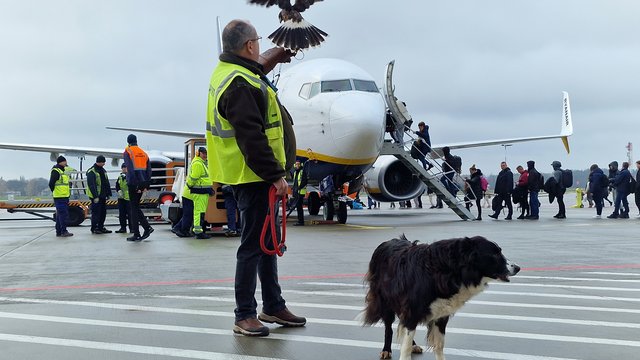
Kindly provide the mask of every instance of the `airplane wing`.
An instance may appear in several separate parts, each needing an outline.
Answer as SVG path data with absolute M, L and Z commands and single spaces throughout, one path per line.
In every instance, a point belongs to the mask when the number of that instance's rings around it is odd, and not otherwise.
M 86 158 L 88 155 L 93 156 L 103 155 L 107 158 L 115 159 L 119 159 L 123 158 L 124 147 L 120 149 L 108 148 L 85 147 L 52 145 L 15 143 L 0 143 L 0 149 L 50 153 L 50 157 L 51 161 L 55 161 L 57 157 L 61 154 L 72 157 Z M 180 152 L 160 151 L 149 151 L 149 156 L 156 155 L 166 157 L 172 160 L 183 160 L 184 154 Z
M 174 131 L 155 129 L 126 128 L 122 127 L 106 127 L 106 129 L 128 131 L 133 132 L 154 134 L 159 135 L 171 136 L 185 138 L 204 138 L 206 134 L 202 133 L 181 131 Z
M 0 149 L 23 151 L 44 152 L 50 153 L 52 161 L 55 161 L 60 154 L 64 154 L 68 156 L 86 157 L 86 155 L 102 155 L 111 158 L 122 158 L 123 154 L 124 148 L 120 149 L 99 148 L 91 147 L 64 146 L 56 145 L 29 144 L 19 143 L 0 143 Z
M 567 153 L 570 153 L 570 149 L 568 141 L 568 137 L 573 134 L 573 128 L 570 105 L 569 96 L 567 92 L 563 92 L 563 105 L 562 122 L 560 134 L 556 135 L 537 136 L 529 137 L 511 138 L 491 140 L 477 141 L 462 142 L 438 145 L 432 145 L 432 150 L 439 152 L 443 147 L 447 146 L 451 149 L 460 149 L 485 146 L 509 144 L 559 138 L 563 141 Z

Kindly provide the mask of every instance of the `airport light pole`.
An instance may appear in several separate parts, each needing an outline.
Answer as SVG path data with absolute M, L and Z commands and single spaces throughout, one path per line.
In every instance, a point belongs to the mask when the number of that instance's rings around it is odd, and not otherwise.
M 512 144 L 502 144 L 501 146 L 505 147 L 504 148 L 504 153 L 505 153 L 504 157 L 504 161 L 507 162 L 507 148 L 512 146 Z

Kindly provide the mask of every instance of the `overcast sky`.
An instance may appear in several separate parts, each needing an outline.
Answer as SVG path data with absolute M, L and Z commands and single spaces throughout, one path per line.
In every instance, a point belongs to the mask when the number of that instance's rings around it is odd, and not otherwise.
M 550 171 L 551 160 L 560 160 L 566 167 L 583 169 L 595 162 L 602 166 L 613 160 L 624 161 L 627 141 L 636 142 L 640 158 L 640 20 L 640 2 L 631 0 L 547 0 L 525 1 L 501 0 L 378 1 L 362 0 L 324 0 L 304 13 L 308 20 L 331 35 L 324 45 L 305 53 L 305 59 L 328 57 L 345 59 L 364 68 L 381 84 L 386 62 L 396 59 L 395 83 L 397 96 L 405 101 L 414 119 L 429 123 L 434 144 L 450 142 L 560 133 L 562 90 L 570 92 L 575 132 L 570 139 L 572 154 L 565 154 L 560 139 L 510 146 L 506 157 L 512 165 L 534 158 L 543 172 Z M 249 19 L 264 38 L 276 28 L 278 10 L 248 5 L 245 0 L 146 0 L 72 1 L 0 0 L 0 142 L 34 143 L 123 148 L 127 133 L 103 129 L 110 125 L 203 132 L 209 77 L 217 62 L 216 15 L 225 23 L 234 18 Z M 2 178 L 47 176 L 52 165 L 48 154 L 0 150 Z M 486 173 L 496 173 L 505 154 L 503 147 L 493 147 L 460 151 L 465 168 L 474 163 Z M 181 151 L 181 139 L 139 134 L 139 144 L 145 148 Z M 70 165 L 78 167 L 78 160 L 70 158 Z

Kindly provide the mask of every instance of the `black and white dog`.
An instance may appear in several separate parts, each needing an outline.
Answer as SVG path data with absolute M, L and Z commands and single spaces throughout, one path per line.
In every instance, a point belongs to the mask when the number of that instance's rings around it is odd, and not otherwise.
M 426 324 L 428 328 L 427 335 L 428 346 L 434 350 L 436 360 L 445 360 L 443 353 L 445 330 L 449 317 L 462 307 L 467 301 L 484 290 L 490 280 L 509 282 L 509 277 L 518 273 L 521 268 L 505 258 L 498 245 L 480 236 L 437 241 L 431 244 L 419 244 L 408 240 L 403 236 L 399 239 L 393 239 L 380 244 L 372 255 L 366 279 L 369 286 L 364 314 L 364 325 L 372 325 L 382 320 L 385 326 L 385 335 L 384 346 L 380 355 L 380 359 L 391 359 L 392 325 L 397 315 L 399 319 L 398 333 L 401 345 L 400 360 L 410 360 L 412 352 L 421 353 L 422 349 L 413 341 L 417 324 Z

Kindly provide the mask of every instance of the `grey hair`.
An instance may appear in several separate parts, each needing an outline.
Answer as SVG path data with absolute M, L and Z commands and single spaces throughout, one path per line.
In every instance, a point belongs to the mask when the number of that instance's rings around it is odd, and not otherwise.
M 225 52 L 237 54 L 242 49 L 246 42 L 255 36 L 255 30 L 253 26 L 246 21 L 242 20 L 232 20 L 224 29 L 222 33 L 222 39 L 223 51 Z

